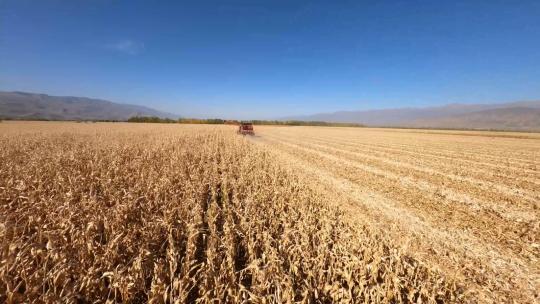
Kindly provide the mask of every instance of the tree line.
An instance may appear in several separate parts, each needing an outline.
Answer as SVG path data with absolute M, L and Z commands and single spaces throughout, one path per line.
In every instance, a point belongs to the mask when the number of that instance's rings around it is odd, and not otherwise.
M 170 123 L 193 124 L 228 124 L 235 125 L 240 124 L 241 121 L 235 120 L 227 120 L 215 118 L 211 119 L 182 118 L 176 120 L 168 118 L 161 118 L 153 116 L 136 116 L 128 119 L 128 122 L 137 123 Z M 250 120 L 245 122 L 250 122 L 255 125 L 270 125 L 293 126 L 318 126 L 341 127 L 364 127 L 364 125 L 356 123 L 341 123 L 318 121 L 281 120 Z

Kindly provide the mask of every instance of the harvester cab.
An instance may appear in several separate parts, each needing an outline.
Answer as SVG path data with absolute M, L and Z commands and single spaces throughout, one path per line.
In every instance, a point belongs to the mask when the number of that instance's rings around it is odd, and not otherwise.
M 238 131 L 237 132 L 238 134 L 247 135 L 254 135 L 254 133 L 253 124 L 250 122 L 240 122 Z

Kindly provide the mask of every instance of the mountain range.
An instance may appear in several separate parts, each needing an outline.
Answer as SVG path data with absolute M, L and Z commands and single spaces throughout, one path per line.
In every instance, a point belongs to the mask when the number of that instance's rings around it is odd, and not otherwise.
M 404 108 L 358 111 L 343 111 L 282 118 L 282 120 L 321 121 L 330 122 L 353 123 L 360 123 L 368 126 L 389 127 L 444 128 L 455 129 L 487 129 L 540 131 L 540 100 L 536 101 L 525 101 L 496 104 L 451 104 L 440 106 L 417 108 Z M 152 116 L 175 119 L 180 116 L 142 106 L 116 103 L 104 100 L 82 97 L 60 96 L 22 92 L 0 92 L 0 119 L 37 119 L 60 120 L 118 120 L 123 121 L 135 116 Z
M 496 104 L 450 104 L 441 106 L 418 108 L 404 108 L 360 111 L 343 111 L 302 116 L 288 117 L 283 119 L 293 120 L 360 123 L 370 126 L 391 127 L 445 128 L 456 129 L 488 129 L 511 130 L 540 130 L 540 100 L 538 101 L 525 101 Z
M 150 108 L 142 106 L 126 104 L 121 104 L 99 99 L 95 99 L 83 97 L 59 96 L 22 92 L 0 92 L 0 118 L 21 119 L 74 120 L 126 120 L 134 116 L 156 116 L 162 118 L 176 118 L 179 116 L 169 113 L 163 112 Z

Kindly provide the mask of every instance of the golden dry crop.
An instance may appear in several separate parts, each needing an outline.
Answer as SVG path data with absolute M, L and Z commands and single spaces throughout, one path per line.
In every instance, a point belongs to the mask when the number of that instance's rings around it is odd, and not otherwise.
M 255 128 L 259 136 L 247 138 L 234 134 L 233 127 L 148 124 L 7 122 L 0 124 L 0 301 L 6 302 L 247 303 L 352 303 L 533 302 L 539 297 L 539 215 L 538 136 L 499 133 L 493 138 L 491 133 L 444 134 L 371 129 L 268 127 Z

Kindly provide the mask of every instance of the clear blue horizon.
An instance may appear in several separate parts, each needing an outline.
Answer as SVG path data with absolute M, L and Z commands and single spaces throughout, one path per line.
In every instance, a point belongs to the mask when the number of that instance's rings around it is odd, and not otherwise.
M 146 106 L 190 117 L 269 118 L 326 112 L 387 108 L 429 106 L 451 103 L 488 103 L 540 99 L 540 1 L 314 1 L 198 1 L 189 3 L 177 1 L 117 1 L 5 0 L 0 2 L 0 90 L 37 92 L 55 95 L 83 96 Z

